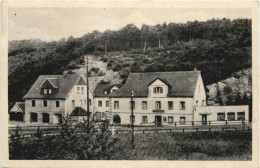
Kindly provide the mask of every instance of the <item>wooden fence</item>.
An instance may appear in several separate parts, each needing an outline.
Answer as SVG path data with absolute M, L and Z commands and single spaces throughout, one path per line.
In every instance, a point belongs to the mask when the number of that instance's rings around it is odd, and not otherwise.
M 140 125 L 134 125 L 134 133 L 148 133 L 171 132 L 187 132 L 210 131 L 215 131 L 236 130 L 251 131 L 252 127 L 250 122 L 244 120 L 242 121 L 230 121 L 224 120 L 226 121 L 210 121 L 202 123 L 201 121 L 196 121 L 186 122 L 185 124 L 176 122 L 170 123 L 164 123 L 160 124 L 156 123 L 147 123 Z M 24 137 L 30 137 L 34 136 L 40 132 L 44 135 L 42 136 L 49 135 L 56 135 L 65 131 L 64 126 L 60 125 L 48 125 L 44 126 L 15 126 L 9 127 L 9 138 L 13 134 L 18 130 L 20 134 Z M 130 124 L 126 125 L 122 125 L 116 124 L 118 125 L 110 125 L 109 130 L 114 134 L 118 134 L 131 133 L 131 129 Z M 76 125 L 69 125 L 69 129 L 66 131 L 73 131 L 79 134 L 82 133 L 86 133 L 86 131 L 80 128 Z M 101 130 L 97 125 L 96 129 L 101 132 Z

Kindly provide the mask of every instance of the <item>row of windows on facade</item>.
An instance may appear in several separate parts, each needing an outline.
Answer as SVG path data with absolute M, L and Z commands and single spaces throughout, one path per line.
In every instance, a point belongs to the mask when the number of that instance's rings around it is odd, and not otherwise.
M 153 90 L 154 93 L 163 93 L 163 87 L 154 87 Z M 200 84 L 199 86 L 199 94 L 200 92 Z
M 235 117 L 235 112 L 228 112 L 227 115 L 227 120 L 231 121 L 236 120 Z M 237 112 L 237 120 L 245 120 L 245 112 Z M 225 113 L 223 112 L 221 113 L 217 113 L 217 120 L 220 121 L 224 121 L 225 119 Z
M 44 113 L 40 114 L 42 115 L 42 121 L 40 122 L 45 123 L 50 123 L 50 114 L 48 113 Z M 30 121 L 31 123 L 38 122 L 38 113 L 32 112 L 30 114 Z M 53 115 L 57 117 L 57 121 L 58 123 L 62 123 L 62 115 L 60 114 L 55 114 Z
M 173 116 L 169 116 L 167 117 L 163 117 L 163 122 L 173 123 L 174 121 L 174 117 Z M 142 123 L 148 123 L 148 117 L 146 116 L 142 116 Z M 185 117 L 181 116 L 179 121 L 180 123 L 181 124 L 185 124 Z M 130 122 L 132 122 L 132 117 L 130 114 Z M 135 116 L 133 116 L 133 124 L 135 121 Z M 156 120 L 155 122 L 157 122 Z
M 43 105 L 44 107 L 48 107 L 48 101 L 47 100 L 43 100 Z M 85 100 L 80 100 L 80 105 L 83 105 L 83 102 L 85 106 L 86 104 L 86 100 L 84 99 Z M 33 100 L 31 101 L 32 105 L 31 103 L 32 107 L 36 107 L 36 105 L 35 100 Z M 56 107 L 60 107 L 60 101 L 56 101 Z M 72 106 L 75 107 L 75 100 L 72 100 Z M 91 106 L 91 98 L 89 101 L 89 105 Z
M 44 107 L 48 107 L 48 101 L 47 100 L 43 100 L 43 105 Z M 31 105 L 32 107 L 36 107 L 36 103 L 35 100 L 31 100 Z M 60 101 L 56 101 L 56 107 L 60 107 Z
M 162 108 L 161 101 L 155 101 L 155 109 L 160 110 Z M 173 102 L 174 101 L 168 101 L 168 110 L 173 110 L 174 107 Z M 142 108 L 143 110 L 147 110 L 147 101 L 142 101 Z M 185 110 L 185 101 L 180 101 L 180 108 L 181 110 Z M 114 101 L 114 109 L 118 109 L 119 107 L 119 101 Z M 133 104 L 130 100 L 130 109 L 133 109 L 131 108 L 135 109 L 135 101 L 133 101 Z M 102 101 L 98 101 L 98 107 L 102 107 Z M 109 101 L 106 101 L 106 107 L 109 107 Z

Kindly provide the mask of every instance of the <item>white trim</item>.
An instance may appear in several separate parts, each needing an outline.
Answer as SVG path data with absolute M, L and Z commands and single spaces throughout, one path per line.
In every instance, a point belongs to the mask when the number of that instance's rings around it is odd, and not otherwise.
M 65 97 L 65 101 L 71 93 L 73 89 L 76 86 L 81 76 L 85 82 L 85 79 L 82 76 L 84 75 L 80 75 L 80 77 L 78 78 L 77 82 L 73 86 L 69 93 L 67 94 L 67 96 Z M 91 92 L 92 95 L 93 95 L 93 98 L 94 98 L 94 94 L 91 89 L 88 90 Z M 88 93 L 86 92 L 86 93 Z M 87 85 L 86 85 L 87 86 Z M 87 90 L 86 90 L 87 91 Z
M 45 78 L 45 79 L 40 86 L 41 88 L 42 86 L 45 82 L 47 79 L 49 81 L 54 88 L 58 88 L 59 87 L 55 87 L 51 81 L 48 79 L 59 79 L 57 78 Z
M 22 109 L 21 111 L 21 109 L 17 104 L 17 102 L 12 108 L 10 111 L 11 112 L 23 112 L 24 113 Z M 12 109 L 16 106 L 20 111 L 12 111 Z

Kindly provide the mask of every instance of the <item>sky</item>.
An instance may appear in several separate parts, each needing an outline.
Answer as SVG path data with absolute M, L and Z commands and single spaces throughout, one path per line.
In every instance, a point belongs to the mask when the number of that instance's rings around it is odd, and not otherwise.
M 46 41 L 56 41 L 62 38 L 68 38 L 69 36 L 80 37 L 95 30 L 101 31 L 102 32 L 106 30 L 118 30 L 131 22 L 140 28 L 142 24 L 153 25 L 172 22 L 179 23 L 185 23 L 188 21 L 205 21 L 214 18 L 218 19 L 227 18 L 231 19 L 242 18 L 251 18 L 251 11 L 247 9 L 210 9 L 166 8 L 154 8 L 156 9 L 142 8 L 10 8 L 8 18 L 8 40 L 39 39 Z

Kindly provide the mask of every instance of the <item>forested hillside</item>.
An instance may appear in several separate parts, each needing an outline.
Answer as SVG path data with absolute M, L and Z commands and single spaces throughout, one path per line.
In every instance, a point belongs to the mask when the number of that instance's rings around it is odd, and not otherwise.
M 214 19 L 204 22 L 200 22 L 196 21 L 183 24 L 172 23 L 152 26 L 144 25 L 139 30 L 134 24 L 129 24 L 117 31 L 107 31 L 103 32 L 94 31 L 79 38 L 70 37 L 67 39 L 64 38 L 58 41 L 48 42 L 37 40 L 9 41 L 9 54 L 8 52 L 9 70 L 8 90 L 9 94 L 9 108 L 16 101 L 22 101 L 22 98 L 39 75 L 44 74 L 61 74 L 66 70 L 74 69 L 78 68 L 80 64 L 84 64 L 83 55 L 88 54 L 107 63 L 109 69 L 120 72 L 119 73 L 124 82 L 130 72 L 142 72 L 192 70 L 196 69 L 202 71 L 203 80 L 206 85 L 228 78 L 232 74 L 241 70 L 251 68 L 251 20 L 247 19 L 238 19 L 234 20 L 224 19 Z

